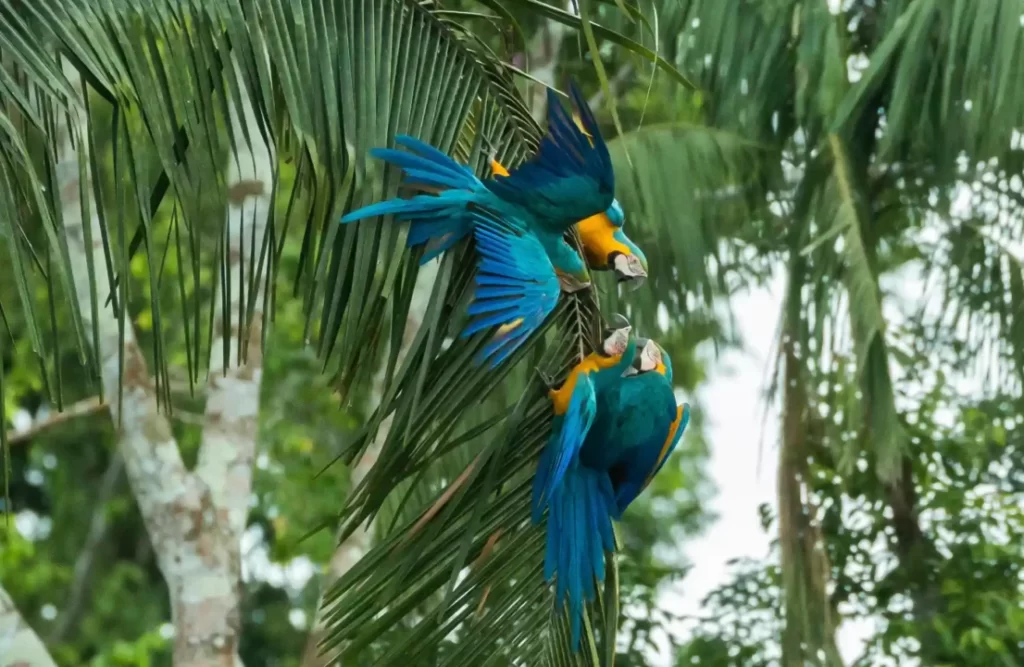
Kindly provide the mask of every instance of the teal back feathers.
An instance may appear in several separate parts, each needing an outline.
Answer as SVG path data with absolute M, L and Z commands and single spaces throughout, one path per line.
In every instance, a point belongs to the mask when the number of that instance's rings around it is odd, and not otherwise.
M 504 200 L 517 203 L 534 215 L 539 225 L 549 227 L 552 231 L 564 232 L 578 221 L 609 209 L 614 200 L 614 173 L 609 153 L 596 121 L 579 89 L 570 82 L 570 99 L 579 115 L 586 134 L 578 127 L 553 90 L 548 89 L 548 128 L 540 143 L 537 153 L 529 160 L 510 172 L 508 176 L 497 176 L 484 182 L 486 187 Z
M 544 577 L 556 580 L 556 605 L 568 607 L 574 650 L 579 644 L 584 602 L 593 599 L 596 584 L 604 579 L 604 553 L 614 551 L 612 519 L 618 519 L 663 464 L 679 440 L 690 416 L 687 405 L 677 409 L 671 382 L 671 362 L 663 351 L 659 369 L 625 377 L 621 375 L 638 356 L 634 338 L 622 358 L 626 363 L 576 379 L 568 411 L 555 417 L 551 439 L 542 454 L 534 489 L 533 521 L 539 522 L 546 506 L 548 522 Z
M 391 215 L 410 224 L 407 242 L 409 247 L 426 246 L 420 264 L 432 260 L 471 234 L 475 240 L 480 257 L 474 299 L 468 310 L 472 321 L 462 330 L 463 337 L 496 327 L 496 332 L 477 358 L 478 363 L 490 362 L 490 367 L 496 367 L 515 352 L 543 323 L 557 305 L 562 286 L 559 273 L 569 277 L 575 288 L 589 286 L 589 273 L 581 257 L 565 241 L 561 235 L 537 225 L 533 213 L 516 202 L 504 200 L 486 187 L 471 170 L 437 149 L 412 137 L 400 135 L 395 138 L 396 145 L 407 150 L 382 148 L 371 150 L 372 155 L 402 169 L 404 174 L 403 186 L 422 193 L 407 199 L 398 198 L 373 204 L 347 214 L 340 221 L 346 223 L 375 216 Z

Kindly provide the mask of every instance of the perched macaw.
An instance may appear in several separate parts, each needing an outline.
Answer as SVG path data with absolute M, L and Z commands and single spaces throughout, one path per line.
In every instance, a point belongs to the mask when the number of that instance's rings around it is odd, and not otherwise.
M 579 645 L 584 601 L 593 599 L 596 584 L 604 580 L 604 551 L 614 551 L 612 520 L 617 520 L 661 468 L 677 444 L 689 420 L 689 406 L 685 403 L 677 407 L 672 388 L 671 360 L 654 341 L 630 338 L 628 328 L 619 328 L 604 340 L 603 349 L 586 357 L 570 374 L 562 388 L 550 392 L 555 415 L 551 437 L 541 456 L 533 487 L 532 520 L 538 524 L 548 508 L 545 579 L 556 579 L 556 604 L 568 603 L 574 649 Z
M 396 144 L 409 150 L 373 149 L 370 153 L 405 170 L 404 184 L 427 194 L 376 203 L 343 216 L 342 223 L 380 215 L 394 215 L 397 219 L 411 222 L 407 245 L 428 247 L 420 263 L 433 259 L 471 233 L 475 237 L 480 258 L 475 293 L 468 312 L 473 319 L 461 334 L 467 336 L 492 327 L 499 327 L 478 361 L 490 360 L 493 368 L 513 353 L 540 326 L 556 306 L 561 291 L 573 292 L 590 286 L 590 274 L 583 259 L 562 237 L 574 223 L 607 210 L 614 200 L 614 176 L 608 151 L 591 113 L 577 87 L 570 86 L 571 97 L 592 140 L 574 121 L 549 89 L 549 127 L 535 155 L 507 175 L 481 181 L 467 168 L 432 146 L 408 136 L 396 136 Z
M 625 220 L 624 211 L 616 198 L 606 211 L 596 214 L 578 222 L 576 227 L 580 234 L 584 252 L 589 267 L 598 271 L 613 270 L 619 283 L 629 283 L 634 288 L 639 287 L 647 276 L 647 259 L 643 252 L 625 233 L 623 228 Z M 492 159 L 491 165 L 493 176 L 508 176 L 508 171 L 498 161 Z

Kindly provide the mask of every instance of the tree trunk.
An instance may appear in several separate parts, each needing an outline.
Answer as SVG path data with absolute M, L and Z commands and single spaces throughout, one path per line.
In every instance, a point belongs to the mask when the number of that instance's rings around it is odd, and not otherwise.
M 44 644 L 20 615 L 8 593 L 0 585 L 0 667 L 56 667 Z
M 240 541 L 246 522 L 251 485 L 262 361 L 263 285 L 267 259 L 254 261 L 255 280 L 246 269 L 254 242 L 258 253 L 266 234 L 274 162 L 272 148 L 263 142 L 242 81 L 243 117 L 232 114 L 231 127 L 238 150 L 228 168 L 229 204 L 226 229 L 227 259 L 225 270 L 231 285 L 228 319 L 249 299 L 249 284 L 257 291 L 250 323 L 222 325 L 225 318 L 217 298 L 205 421 L 197 468 L 192 474 L 185 468 L 167 418 L 158 411 L 155 389 L 130 322 L 126 320 L 122 338 L 117 313 L 105 302 L 110 291 L 99 219 L 90 201 L 90 246 L 86 245 L 81 197 L 91 194 L 90 182 L 79 183 L 79 151 L 88 151 L 86 119 L 78 117 L 70 128 L 62 118 L 58 126 L 57 172 L 62 210 L 79 307 L 87 332 L 97 331 L 102 385 L 118 430 L 120 452 L 158 562 L 170 592 L 172 620 L 175 628 L 174 661 L 176 667 L 234 666 L 241 663 L 237 655 L 240 629 Z M 75 88 L 80 86 L 80 74 L 65 62 L 65 71 Z M 88 256 L 92 254 L 96 293 L 89 292 Z M 228 337 L 229 358 L 223 359 L 222 335 Z M 239 357 L 240 336 L 246 336 L 248 344 Z M 244 139 L 243 123 L 248 126 L 249 143 Z M 93 323 L 94 298 L 98 313 Z M 119 390 L 123 390 L 123 400 L 118 405 Z

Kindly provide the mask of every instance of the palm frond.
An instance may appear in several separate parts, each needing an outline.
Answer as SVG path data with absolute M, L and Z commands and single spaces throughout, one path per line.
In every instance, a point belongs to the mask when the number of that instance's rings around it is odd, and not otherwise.
M 752 218 L 766 214 L 765 193 L 777 167 L 777 157 L 766 147 L 731 133 L 694 123 L 666 123 L 644 126 L 608 143 L 617 173 L 617 196 L 628 216 L 626 232 L 648 254 L 649 274 L 646 284 L 635 292 L 620 295 L 607 275 L 600 278 L 603 308 L 608 312 L 623 310 L 644 331 L 661 331 L 658 321 L 659 306 L 681 315 L 692 315 L 711 305 L 714 295 L 727 293 L 736 286 L 727 284 L 729 277 L 738 279 L 746 275 L 742 248 L 722 242 L 736 237 Z
M 525 493 L 539 447 L 546 436 L 548 403 L 533 368 L 558 378 L 590 346 L 601 323 L 594 294 L 566 298 L 545 332 L 496 373 L 475 367 L 472 360 L 484 340 L 455 338 L 476 265 L 467 243 L 442 258 L 427 314 L 405 357 L 399 360 L 401 330 L 416 282 L 418 255 L 405 249 L 406 229 L 387 220 L 339 226 L 343 211 L 397 194 L 398 174 L 365 158 L 370 147 L 386 146 L 398 132 L 418 136 L 483 172 L 491 155 L 512 166 L 534 150 L 540 132 L 516 92 L 508 72 L 482 42 L 413 0 L 270 0 L 51 2 L 28 0 L 18 12 L 0 10 L 0 207 L 0 242 L 16 260 L 21 302 L 39 359 L 49 364 L 71 331 L 58 331 L 54 313 L 74 292 L 52 187 L 55 114 L 88 113 L 91 141 L 108 130 L 97 123 L 109 112 L 111 144 L 93 152 L 96 194 L 106 259 L 112 294 L 93 294 L 93 309 L 111 301 L 122 319 L 141 307 L 153 313 L 153 359 L 160 394 L 165 393 L 169 348 L 183 339 L 189 380 L 197 381 L 212 344 L 216 293 L 208 279 L 225 281 L 222 217 L 208 215 L 209 202 L 226 200 L 223 153 L 237 160 L 236 138 L 224 130 L 231 113 L 251 104 L 256 120 L 239 142 L 263 135 L 277 155 L 267 244 L 242 263 L 268 265 L 267 312 L 272 314 L 284 276 L 276 275 L 287 240 L 302 239 L 293 288 L 307 314 L 306 332 L 338 386 L 352 397 L 386 357 L 385 397 L 345 458 L 353 459 L 387 416 L 393 420 L 380 457 L 343 515 L 350 527 L 389 506 L 383 545 L 341 583 L 340 614 L 330 621 L 336 647 L 356 652 L 411 613 L 413 629 L 403 645 L 423 652 L 458 628 L 455 642 L 440 643 L 461 664 L 486 659 L 504 664 L 547 653 L 559 664 L 595 664 L 612 652 L 619 609 L 611 586 L 591 608 L 584 651 L 567 653 L 567 627 L 551 623 L 550 596 L 540 574 L 543 529 L 529 525 Z M 419 481 L 465 469 L 478 461 L 450 500 L 417 532 L 414 528 L 445 490 Z M 75 65 L 94 94 L 83 110 L 63 76 L 61 57 Z M 246 327 L 256 293 L 250 266 L 244 311 L 223 317 L 224 327 Z M 655 53 L 598 26 L 595 36 L 625 45 L 656 61 Z M 78 313 L 69 310 L 83 360 L 92 360 Z M 173 281 L 179 301 L 171 311 L 160 300 L 164 280 Z M 396 571 L 368 569 L 397 553 L 404 558 Z M 132 266 L 146 264 L 147 285 L 130 286 Z M 466 613 L 465 601 L 480 604 L 488 590 L 482 618 Z M 99 173 L 115 184 L 113 194 L 99 191 Z M 169 257 L 180 269 L 165 275 L 160 268 Z M 38 302 L 39 286 L 46 286 L 47 302 Z M 59 400 L 60 373 L 51 373 Z M 579 27 L 578 17 L 554 17 Z M 492 555 L 470 565 L 488 547 Z
M 842 236 L 843 271 L 858 374 L 863 384 L 866 402 L 864 410 L 878 474 L 887 481 L 893 481 L 899 473 L 906 446 L 906 437 L 896 407 L 884 335 L 885 327 L 876 269 L 869 258 L 867 247 L 862 237 L 864 226 L 859 212 L 863 205 L 857 200 L 847 155 L 841 139 L 831 134 L 829 142 L 834 162 L 832 180 L 825 196 L 832 195 L 834 206 L 834 226 Z M 820 210 L 821 219 L 828 219 L 827 210 Z M 847 470 L 853 462 L 847 461 Z
M 479 453 L 416 513 L 404 508 L 407 520 L 334 585 L 326 600 L 330 633 L 324 648 L 352 658 L 410 614 L 416 619 L 404 639 L 381 658 L 379 664 L 398 664 L 437 644 L 448 644 L 445 665 L 477 664 L 481 655 L 500 656 L 500 664 L 529 664 L 529 658 L 548 652 L 555 665 L 598 664 L 599 643 L 614 642 L 618 613 L 613 590 L 607 589 L 590 609 L 591 631 L 580 654 L 565 650 L 566 637 L 548 625 L 552 602 L 541 572 L 544 556 L 544 530 L 530 524 L 529 499 L 536 458 L 549 433 L 550 404 L 543 384 L 526 382 L 516 402 L 505 405 L 506 415 L 495 415 L 503 428 L 490 428 L 472 439 L 472 450 Z M 453 416 L 435 415 L 429 406 L 415 418 L 417 429 L 428 427 L 440 432 L 416 438 L 414 447 L 394 447 L 392 463 L 376 467 L 357 494 L 346 515 L 350 530 L 366 519 L 378 502 L 372 499 L 374 490 L 402 484 L 428 468 L 444 452 L 467 443 L 466 434 L 452 435 Z M 564 302 L 556 313 L 540 369 L 557 377 L 580 357 L 580 331 L 592 331 L 596 312 L 585 297 Z M 481 391 L 452 380 L 427 383 L 434 395 L 420 404 L 435 407 L 464 401 L 461 397 L 444 398 L 444 391 Z M 432 372 L 444 372 L 447 354 L 458 354 L 455 344 L 432 364 Z M 426 446 L 432 447 L 429 453 L 418 454 Z

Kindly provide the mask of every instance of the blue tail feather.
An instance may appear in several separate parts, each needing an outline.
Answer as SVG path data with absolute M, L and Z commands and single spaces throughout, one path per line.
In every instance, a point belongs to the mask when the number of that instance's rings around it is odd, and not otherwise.
M 395 144 L 408 150 L 377 148 L 370 150 L 371 155 L 403 170 L 403 185 L 418 190 L 441 190 L 436 194 L 420 194 L 408 199 L 397 198 L 363 207 L 342 217 L 342 224 L 370 217 L 392 215 L 398 220 L 411 223 L 407 244 L 411 247 L 427 245 L 427 251 L 420 263 L 425 263 L 449 249 L 473 231 L 473 214 L 468 205 L 487 192 L 482 183 L 467 166 L 462 165 L 438 149 L 407 135 L 399 135 L 395 137 Z
M 555 600 L 557 606 L 567 605 L 570 620 L 573 650 L 577 650 L 581 633 L 585 601 L 594 600 L 597 585 L 603 582 L 605 574 L 604 553 L 611 542 L 612 529 L 611 518 L 607 510 L 614 502 L 606 473 L 587 468 L 576 462 L 567 470 L 562 482 L 550 497 L 545 558 L 545 578 L 555 578 Z

